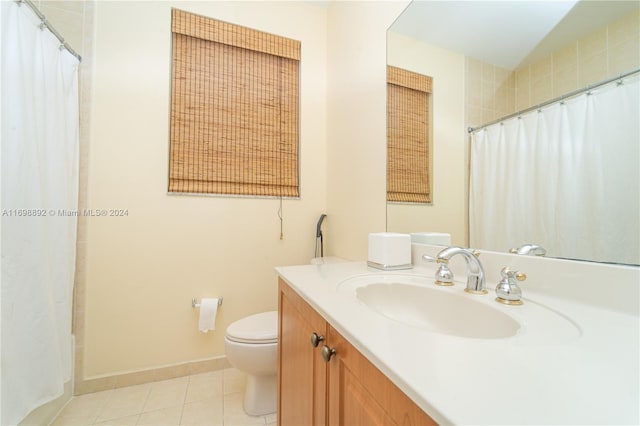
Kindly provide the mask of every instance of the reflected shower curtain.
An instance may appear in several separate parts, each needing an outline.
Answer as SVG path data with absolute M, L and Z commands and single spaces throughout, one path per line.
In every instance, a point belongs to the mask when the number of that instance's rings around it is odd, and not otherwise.
M 2 281 L 1 297 L 2 335 L 1 375 L 2 379 L 2 425 L 17 424 L 33 409 L 62 395 L 64 383 L 71 379 L 71 328 L 72 292 L 75 266 L 76 216 L 65 216 L 77 210 L 78 172 L 78 104 L 77 59 L 64 49 L 60 50 L 58 40 L 47 30 L 39 30 L 40 21 L 27 5 L 19 6 L 15 1 L 1 1 L 1 41 L 2 103 L 1 107 L 2 223 L 1 231 Z
M 492 125 L 473 134 L 471 148 L 470 213 L 470 246 L 505 251 L 527 243 L 537 243 L 546 248 L 548 256 L 625 263 L 640 263 L 639 201 L 640 197 L 640 86 L 638 75 L 625 79 L 621 86 L 615 83 L 600 87 L 571 99 Z

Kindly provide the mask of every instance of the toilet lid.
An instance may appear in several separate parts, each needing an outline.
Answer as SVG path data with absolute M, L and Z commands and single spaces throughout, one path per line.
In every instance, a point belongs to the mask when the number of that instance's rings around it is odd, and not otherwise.
M 234 322 L 227 327 L 227 338 L 233 341 L 244 343 L 276 343 L 278 336 L 278 315 L 277 311 L 270 311 L 249 316 Z

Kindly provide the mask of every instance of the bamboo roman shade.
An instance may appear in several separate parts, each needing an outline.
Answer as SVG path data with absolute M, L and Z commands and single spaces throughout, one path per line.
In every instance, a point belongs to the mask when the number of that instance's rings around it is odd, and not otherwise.
M 387 70 L 387 201 L 403 202 L 431 203 L 430 167 L 429 118 L 429 97 L 432 90 L 432 78 L 427 76 L 394 67 L 388 65 Z
M 299 123 L 298 113 L 300 42 L 174 9 L 172 15 L 173 56 L 170 131 L 169 192 L 200 193 L 299 197 L 298 157 Z

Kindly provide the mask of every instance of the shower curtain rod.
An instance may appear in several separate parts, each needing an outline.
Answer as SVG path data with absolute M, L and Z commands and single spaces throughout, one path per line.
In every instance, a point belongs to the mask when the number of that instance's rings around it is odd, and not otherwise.
M 46 18 L 44 14 L 29 0 L 14 0 L 20 7 L 23 3 L 29 6 L 38 17 L 41 20 L 40 29 L 44 29 L 45 26 L 58 40 L 61 44 L 60 48 L 64 48 L 81 62 L 82 58 L 65 40 L 59 32 L 57 32 L 50 22 Z
M 555 103 L 563 101 L 589 91 L 598 87 L 617 81 L 621 82 L 623 78 L 625 78 L 640 72 L 640 68 L 639 68 L 609 79 L 593 84 L 542 103 L 503 117 L 480 126 L 474 128 L 472 127 L 468 127 L 468 133 L 472 133 L 497 123 L 499 123 L 508 119 L 519 116 L 528 112 L 536 110 Z

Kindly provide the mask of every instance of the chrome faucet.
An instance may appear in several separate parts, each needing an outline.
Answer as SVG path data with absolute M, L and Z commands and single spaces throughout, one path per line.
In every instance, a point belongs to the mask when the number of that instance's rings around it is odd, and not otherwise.
M 525 244 L 517 248 L 513 248 L 508 251 L 511 253 L 523 255 L 546 256 L 546 251 L 542 246 L 535 244 Z
M 449 247 L 440 251 L 435 258 L 424 255 L 423 259 L 429 261 L 436 261 L 440 266 L 436 272 L 436 284 L 448 286 L 453 285 L 453 275 L 448 267 L 449 260 L 454 256 L 458 254 L 462 255 L 466 261 L 467 271 L 467 286 L 464 291 L 474 294 L 486 294 L 485 283 L 485 276 L 483 267 L 478 258 L 479 253 L 472 250 L 459 247 Z

